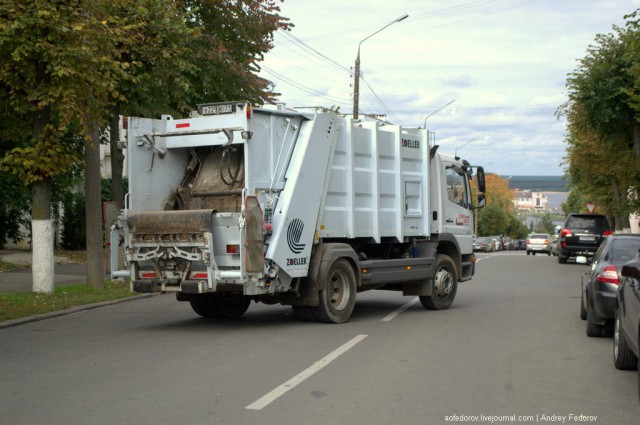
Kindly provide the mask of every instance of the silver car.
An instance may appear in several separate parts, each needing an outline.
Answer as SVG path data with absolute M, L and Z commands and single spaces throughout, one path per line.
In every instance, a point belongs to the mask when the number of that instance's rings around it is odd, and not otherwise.
M 526 251 L 527 255 L 534 255 L 538 252 L 545 253 L 550 256 L 551 254 L 551 236 L 548 234 L 538 233 L 534 233 L 528 236 L 526 247 Z

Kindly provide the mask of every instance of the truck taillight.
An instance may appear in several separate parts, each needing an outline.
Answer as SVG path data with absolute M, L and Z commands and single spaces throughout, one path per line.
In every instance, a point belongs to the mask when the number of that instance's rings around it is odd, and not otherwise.
M 252 106 L 248 105 L 246 107 L 246 116 L 247 120 L 251 119 L 251 115 L 252 111 L 251 112 L 251 107 Z
M 617 285 L 619 284 L 619 279 L 616 267 L 613 265 L 609 265 L 602 270 L 596 275 L 596 279 L 601 282 L 605 283 L 609 283 Z
M 192 279 L 207 279 L 208 277 L 208 273 L 200 272 L 196 273 L 193 273 L 191 276 Z
M 228 244 L 230 245 L 226 245 L 226 250 L 227 254 L 238 254 L 239 252 L 239 245 L 237 244 Z
M 179 123 L 175 125 L 176 129 L 188 128 L 190 127 L 190 123 Z
M 157 276 L 155 272 L 141 272 L 140 276 L 141 276 L 142 279 L 149 279 L 156 278 Z

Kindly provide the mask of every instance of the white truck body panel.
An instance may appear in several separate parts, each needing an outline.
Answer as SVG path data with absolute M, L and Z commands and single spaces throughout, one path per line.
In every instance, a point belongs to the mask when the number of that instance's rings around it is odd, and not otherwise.
M 417 240 L 432 241 L 447 233 L 458 258 L 467 256 L 471 265 L 473 220 L 467 173 L 449 171 L 463 166 L 455 158 L 431 154 L 427 130 L 357 121 L 330 113 L 307 114 L 259 109 L 247 112 L 248 105 L 235 102 L 232 113 L 176 120 L 164 116 L 162 120 L 129 118 L 127 157 L 130 174 L 127 204 L 115 230 L 124 234 L 126 259 L 132 281 L 143 281 L 142 273 L 161 283 L 162 290 L 216 292 L 220 285 L 241 285 L 244 295 L 273 294 L 295 290 L 295 279 L 309 275 L 313 247 L 323 241 L 410 244 Z M 190 228 L 188 220 L 183 223 L 183 228 L 142 230 L 146 212 L 156 218 L 184 201 L 181 190 L 204 205 L 212 198 L 228 195 L 243 200 L 234 211 L 210 206 L 210 214 L 198 214 L 199 228 Z M 218 172 L 207 174 L 207 167 L 226 172 L 224 157 L 233 153 L 241 156 L 241 177 L 222 191 L 212 185 Z M 465 200 L 453 202 L 445 188 L 458 189 L 463 185 Z M 112 259 L 112 276 L 125 276 L 117 267 Z M 413 250 L 413 254 L 432 251 L 421 248 Z M 401 267 L 401 260 L 396 259 L 393 267 Z M 250 197 L 257 202 L 246 203 Z

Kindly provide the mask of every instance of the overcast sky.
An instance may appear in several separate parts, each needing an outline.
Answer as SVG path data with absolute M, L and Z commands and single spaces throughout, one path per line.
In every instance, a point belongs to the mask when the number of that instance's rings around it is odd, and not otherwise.
M 624 16 L 640 8 L 639 0 L 323 0 L 317 1 L 287 0 L 281 4 L 281 14 L 289 18 L 295 26 L 290 33 L 276 33 L 275 48 L 265 59 L 262 75 L 276 84 L 275 90 L 281 93 L 280 99 L 290 107 L 339 106 L 342 113 L 351 113 L 353 106 L 353 69 L 359 42 L 405 13 L 410 17 L 387 28 L 361 43 L 360 113 L 385 114 L 392 123 L 422 128 L 426 117 L 451 102 L 426 120 L 427 128 L 436 133 L 436 140 L 442 151 L 459 154 L 475 165 L 484 165 L 487 171 L 505 175 L 563 175 L 565 150 L 564 137 L 565 123 L 554 116 L 557 108 L 566 101 L 566 76 L 573 71 L 598 33 L 611 33 L 613 25 L 624 26 Z

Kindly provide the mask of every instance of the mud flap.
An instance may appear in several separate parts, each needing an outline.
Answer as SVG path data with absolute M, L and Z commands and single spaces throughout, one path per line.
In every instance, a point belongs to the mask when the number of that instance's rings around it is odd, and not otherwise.
M 263 225 L 263 214 L 259 203 L 256 197 L 251 196 L 247 196 L 245 200 L 245 205 L 244 212 L 245 216 L 244 227 L 245 230 L 244 251 L 245 272 L 249 273 L 262 273 L 264 268 L 264 248 Z

